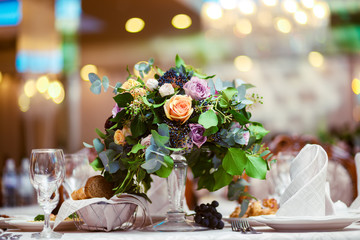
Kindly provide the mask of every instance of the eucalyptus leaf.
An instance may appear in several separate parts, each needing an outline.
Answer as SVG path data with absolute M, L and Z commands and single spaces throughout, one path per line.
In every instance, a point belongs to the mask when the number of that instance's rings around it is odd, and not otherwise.
M 99 80 L 100 82 L 100 79 L 98 75 L 94 73 L 89 73 L 88 76 L 89 80 L 91 83 L 92 85 L 94 82 Z
M 95 148 L 95 149 L 98 154 L 104 150 L 105 148 L 104 144 L 99 140 L 101 139 L 96 138 L 93 140 L 93 144 Z
M 241 178 L 234 182 L 229 183 L 228 192 L 227 196 L 229 200 L 234 201 L 234 200 L 238 200 L 240 196 L 244 193 L 245 189 L 246 186 L 250 186 L 250 185 L 245 179 Z
M 85 142 L 83 142 L 83 145 L 87 148 L 94 148 L 94 146 Z
M 158 128 L 158 132 L 161 136 L 165 136 L 167 137 L 171 136 L 169 134 L 169 128 L 167 124 L 163 123 L 161 124 L 159 124 Z
M 93 82 L 90 88 L 91 92 L 93 92 L 93 93 L 98 95 L 99 94 L 101 93 L 101 81 L 99 80 L 97 80 Z
M 165 147 L 166 144 L 168 144 L 170 138 L 167 136 L 162 136 L 157 132 L 155 130 L 151 130 L 152 138 L 155 142 L 157 146 L 161 147 Z
M 174 165 L 174 161 L 173 160 L 170 156 L 166 155 L 165 157 L 164 155 L 164 161 L 160 169 L 156 171 L 156 174 L 160 177 L 164 178 L 168 177 L 171 173 Z
M 119 82 L 117 82 L 114 88 L 113 93 L 116 94 L 118 93 L 118 88 L 119 90 L 122 84 Z
M 240 219 L 246 212 L 248 208 L 249 202 L 249 200 L 248 199 L 244 199 L 241 204 L 240 210 L 241 209 L 239 216 Z
M 103 89 L 104 87 L 104 92 L 106 92 L 109 86 L 109 80 L 107 76 L 103 76 L 102 83 Z

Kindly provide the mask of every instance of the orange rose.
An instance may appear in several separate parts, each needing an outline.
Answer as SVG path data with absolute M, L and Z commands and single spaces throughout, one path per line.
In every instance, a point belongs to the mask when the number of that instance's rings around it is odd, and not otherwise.
M 115 144 L 120 145 L 124 145 L 126 144 L 125 137 L 125 136 L 122 130 L 118 129 L 118 131 L 117 129 L 114 135 L 114 140 Z
M 175 95 L 165 102 L 164 106 L 164 110 L 167 117 L 171 120 L 176 121 L 180 121 L 181 123 L 182 124 L 188 120 L 193 112 L 194 111 L 192 107 L 192 101 L 191 97 L 183 95 Z

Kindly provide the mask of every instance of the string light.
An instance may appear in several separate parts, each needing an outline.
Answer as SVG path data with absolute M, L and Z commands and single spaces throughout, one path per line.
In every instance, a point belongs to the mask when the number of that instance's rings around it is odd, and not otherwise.
M 283 33 L 287 33 L 291 32 L 292 28 L 292 26 L 289 20 L 288 20 L 284 18 L 277 18 L 275 22 L 275 28 L 279 31 Z
M 234 59 L 234 64 L 237 69 L 242 72 L 246 72 L 251 70 L 253 64 L 251 58 L 247 56 L 243 55 L 239 56 Z
M 314 52 L 310 52 L 308 56 L 308 60 L 311 65 L 318 68 L 322 66 L 324 62 L 324 58 L 322 54 L 318 52 L 312 51 Z
M 172 20 L 172 24 L 175 28 L 180 29 L 185 29 L 190 27 L 192 23 L 192 21 L 190 17 L 188 15 L 184 14 L 179 14 L 175 16 L 174 16 Z
M 84 66 L 83 66 L 80 72 L 80 74 L 81 78 L 85 81 L 89 81 L 88 75 L 90 74 L 88 73 L 93 73 L 97 74 L 98 72 L 98 70 L 96 66 L 92 64 L 88 64 Z
M 36 84 L 34 80 L 30 79 L 29 81 L 28 79 L 24 85 L 24 92 L 26 96 L 30 98 L 34 96 L 36 92 Z

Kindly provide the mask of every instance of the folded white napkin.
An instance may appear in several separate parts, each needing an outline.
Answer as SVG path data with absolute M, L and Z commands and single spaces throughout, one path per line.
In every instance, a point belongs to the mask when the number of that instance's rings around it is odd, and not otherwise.
M 360 153 L 357 153 L 355 156 L 355 161 L 357 177 L 357 187 L 358 195 L 357 197 L 350 206 L 351 209 L 359 209 L 360 207 Z
M 307 144 L 292 161 L 290 168 L 290 174 L 291 182 L 284 192 L 280 199 L 280 207 L 276 215 L 279 216 L 322 216 L 334 214 L 334 207 L 329 195 L 329 188 L 326 182 L 328 159 L 327 153 L 325 151 L 321 146 L 315 144 L 313 145 Z
M 136 209 L 137 205 L 142 211 L 142 221 L 139 227 L 143 226 L 146 222 L 146 218 L 150 216 L 148 206 L 146 200 L 142 197 L 136 195 L 126 194 L 121 194 L 119 197 L 115 196 L 110 199 L 102 198 L 94 198 L 82 200 L 73 200 L 71 199 L 64 201 L 59 211 L 54 224 L 54 229 L 66 218 L 73 213 L 77 212 L 80 218 L 84 221 L 88 228 L 95 230 L 110 231 L 122 225 L 123 223 L 128 221 Z

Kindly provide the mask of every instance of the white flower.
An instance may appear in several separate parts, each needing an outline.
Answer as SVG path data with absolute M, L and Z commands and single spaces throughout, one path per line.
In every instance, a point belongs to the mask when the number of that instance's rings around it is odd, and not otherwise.
M 149 89 L 150 91 L 154 91 L 158 86 L 158 81 L 156 79 L 150 78 L 152 79 L 148 79 L 146 83 L 146 85 Z
M 141 145 L 148 146 L 152 145 L 151 144 L 151 140 L 152 134 L 149 134 L 149 135 L 141 140 Z
M 174 90 L 173 86 L 169 83 L 166 83 L 160 87 L 159 92 L 161 96 L 162 97 L 163 97 L 174 94 Z

